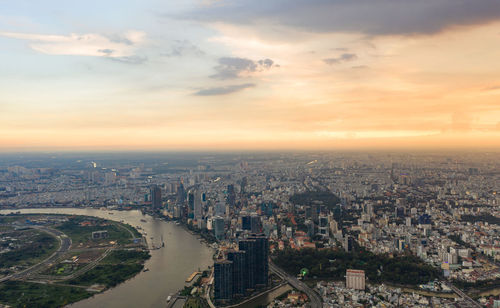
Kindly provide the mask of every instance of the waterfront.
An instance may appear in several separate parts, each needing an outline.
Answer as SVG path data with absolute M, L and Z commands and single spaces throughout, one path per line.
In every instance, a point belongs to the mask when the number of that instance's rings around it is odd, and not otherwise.
M 37 213 L 82 215 L 93 216 L 127 223 L 135 227 L 140 226 L 142 230 L 146 232 L 149 247 L 161 245 L 162 236 L 165 243 L 165 248 L 151 251 L 151 257 L 144 265 L 150 271 L 144 272 L 108 291 L 98 294 L 91 298 L 70 305 L 75 308 L 86 307 L 166 307 L 166 298 L 184 287 L 186 278 L 194 271 L 206 268 L 212 264 L 212 257 L 213 251 L 194 236 L 178 225 L 148 216 L 144 216 L 140 211 L 106 211 L 94 209 L 62 208 L 55 209 L 43 208 L 41 209 L 21 209 L 20 213 Z M 1 210 L 0 214 L 8 214 L 13 210 Z

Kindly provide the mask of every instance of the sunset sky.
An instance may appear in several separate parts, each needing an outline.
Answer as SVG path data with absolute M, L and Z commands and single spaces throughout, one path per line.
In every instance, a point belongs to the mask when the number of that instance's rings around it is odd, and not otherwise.
M 361 148 L 500 148 L 500 1 L 496 0 L 272 0 L 268 1 L 242 0 L 40 1 L 0 0 L 0 150 L 143 149 L 336 149 Z

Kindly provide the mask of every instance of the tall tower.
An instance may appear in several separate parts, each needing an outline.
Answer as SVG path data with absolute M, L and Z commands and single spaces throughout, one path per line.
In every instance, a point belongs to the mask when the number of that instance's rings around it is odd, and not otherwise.
M 259 287 L 268 286 L 268 277 L 269 267 L 268 260 L 269 246 L 267 237 L 263 234 L 254 234 L 247 238 L 239 241 L 239 250 L 246 252 L 245 263 L 244 279 L 246 289 L 254 289 Z
M 220 301 L 230 301 L 233 297 L 233 285 L 232 281 L 233 263 L 232 261 L 224 260 L 214 262 L 214 296 L 215 300 Z
M 223 240 L 225 237 L 225 223 L 224 218 L 220 217 L 221 216 L 217 216 L 213 218 L 213 224 L 214 234 L 217 240 Z
M 196 220 L 200 220 L 202 217 L 202 194 L 200 190 L 196 190 L 194 194 L 194 217 Z
M 244 272 L 243 277 L 244 286 L 245 290 L 250 289 L 255 289 L 255 283 L 256 261 L 256 255 L 255 250 L 256 244 L 255 240 L 245 239 L 239 241 L 238 246 L 239 244 L 239 251 L 244 251 L 246 254 L 245 261 L 245 268 Z
M 162 204 L 161 190 L 159 186 L 155 185 L 153 185 L 150 190 L 151 196 L 152 207 L 156 209 L 161 208 Z
M 233 262 L 232 282 L 233 290 L 233 296 L 238 297 L 244 296 L 246 291 L 244 281 L 245 268 L 245 264 L 246 252 L 241 251 L 232 250 L 227 253 L 227 259 Z
M 255 284 L 259 287 L 263 287 L 268 285 L 268 273 L 269 269 L 268 260 L 269 249 L 268 238 L 263 234 L 257 234 L 248 238 L 255 241 L 255 275 L 254 273 L 255 280 Z

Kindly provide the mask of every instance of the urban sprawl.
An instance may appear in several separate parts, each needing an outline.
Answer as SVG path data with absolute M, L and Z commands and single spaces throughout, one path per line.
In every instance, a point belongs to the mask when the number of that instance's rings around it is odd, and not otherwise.
M 148 154 L 141 160 L 138 154 L 124 154 L 120 156 L 62 154 L 6 158 L 0 166 L 0 208 L 5 209 L 52 207 L 89 207 L 122 210 L 140 210 L 165 219 L 179 221 L 193 232 L 197 232 L 215 249 L 214 264 L 198 289 L 198 294 L 205 294 L 211 305 L 232 305 L 287 285 L 289 290 L 269 303 L 268 307 L 461 307 L 500 307 L 500 155 L 496 153 L 324 153 L 174 154 Z M 406 268 L 416 274 L 406 274 L 400 268 Z

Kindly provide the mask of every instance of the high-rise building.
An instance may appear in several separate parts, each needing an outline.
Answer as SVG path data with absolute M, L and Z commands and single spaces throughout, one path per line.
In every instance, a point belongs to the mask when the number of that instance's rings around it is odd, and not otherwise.
M 255 283 L 258 287 L 267 286 L 268 284 L 268 276 L 269 268 L 268 261 L 269 247 L 268 238 L 264 234 L 260 234 L 249 237 L 250 240 L 255 240 L 256 244 L 255 247 L 255 261 L 256 265 L 254 277 L 255 277 Z
M 223 240 L 225 237 L 225 225 L 224 218 L 220 217 L 214 217 L 212 221 L 213 224 L 214 234 L 217 240 Z
M 317 225 L 318 223 L 318 216 L 319 208 L 318 204 L 312 204 L 311 207 L 311 218 Z
M 227 186 L 227 202 L 230 207 L 234 207 L 236 203 L 236 195 L 235 191 L 234 186 L 235 185 L 231 184 Z
M 267 237 L 262 234 L 254 234 L 245 239 L 239 241 L 239 251 L 246 251 L 245 265 L 245 273 L 244 278 L 246 289 L 254 289 L 258 287 L 268 286 L 268 275 L 269 269 L 268 260 L 269 246 Z
M 194 217 L 196 220 L 200 220 L 202 217 L 202 195 L 201 191 L 197 190 L 194 194 Z
M 344 243 L 344 248 L 346 252 L 352 252 L 354 249 L 354 240 L 352 236 L 348 235 L 346 235 Z
M 162 204 L 161 190 L 159 186 L 155 185 L 153 185 L 150 190 L 152 207 L 156 209 L 159 208 L 161 208 Z
M 374 213 L 373 209 L 373 205 L 371 203 L 367 203 L 369 204 L 366 204 L 365 209 L 365 213 L 371 218 L 372 218 Z
M 255 281 L 256 263 L 256 259 L 255 248 L 256 244 L 255 240 L 245 239 L 239 241 L 238 245 L 239 247 L 239 251 L 245 251 L 246 255 L 245 260 L 245 269 L 243 277 L 244 285 L 245 290 L 251 289 L 255 289 Z
M 261 218 L 259 216 L 253 215 L 252 214 L 250 221 L 251 219 L 251 232 L 254 233 L 258 233 L 262 232 Z
M 176 200 L 178 204 L 184 204 L 186 198 L 186 194 L 183 183 L 181 180 L 177 189 L 177 200 Z
M 246 291 L 244 282 L 245 266 L 246 251 L 240 251 L 232 250 L 227 253 L 227 259 L 233 262 L 232 277 L 233 297 L 239 297 L 244 296 Z
M 319 217 L 318 231 L 320 235 L 325 236 L 325 237 L 329 235 L 329 220 L 327 216 L 321 215 Z
M 346 288 L 358 290 L 364 290 L 365 288 L 365 274 L 364 270 L 361 270 L 347 269 L 346 274 Z
M 195 199 L 194 194 L 191 190 L 187 195 L 187 202 L 188 218 L 194 219 L 194 200 Z
M 251 230 L 251 216 L 242 216 L 241 218 L 242 230 Z
M 261 210 L 262 214 L 269 217 L 273 215 L 273 209 L 274 207 L 272 202 L 263 202 L 261 205 Z
M 405 217 L 406 211 L 404 207 L 402 206 L 397 206 L 395 209 L 395 217 L 397 218 L 401 218 Z
M 230 301 L 233 297 L 233 278 L 232 274 L 233 270 L 233 262 L 226 260 L 221 260 L 214 263 L 214 296 L 215 300 L 220 301 Z
M 226 208 L 225 203 L 221 201 L 217 201 L 216 205 L 215 206 L 215 214 L 218 216 L 225 216 L 226 214 Z
M 242 239 L 238 242 L 239 250 L 229 250 L 226 255 L 226 260 L 214 262 L 214 296 L 217 301 L 225 301 L 242 296 L 258 288 L 264 287 L 268 285 L 268 274 L 269 270 L 268 261 L 268 253 L 269 249 L 268 238 L 261 234 L 252 234 L 249 238 Z

